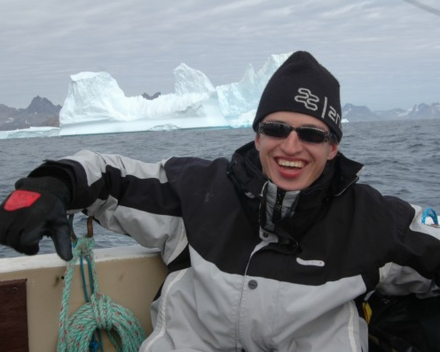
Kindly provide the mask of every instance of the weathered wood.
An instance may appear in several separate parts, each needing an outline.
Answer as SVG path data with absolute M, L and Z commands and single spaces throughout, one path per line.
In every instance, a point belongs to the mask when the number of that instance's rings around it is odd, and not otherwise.
M 26 279 L 18 279 L 20 280 L 0 281 L 0 350 L 6 352 L 29 352 L 28 339 L 27 305 Z

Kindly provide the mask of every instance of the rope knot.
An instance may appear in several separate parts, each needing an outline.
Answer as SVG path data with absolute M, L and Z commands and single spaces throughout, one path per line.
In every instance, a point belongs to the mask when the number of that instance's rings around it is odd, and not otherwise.
M 86 236 L 79 238 L 76 242 L 74 247 L 73 248 L 73 257 L 78 258 L 82 256 L 91 256 L 93 253 L 94 245 L 95 247 L 95 242 L 93 238 L 87 237 Z

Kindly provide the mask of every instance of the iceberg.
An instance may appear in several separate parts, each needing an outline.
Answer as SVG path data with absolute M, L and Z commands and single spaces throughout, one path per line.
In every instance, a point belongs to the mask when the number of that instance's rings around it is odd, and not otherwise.
M 47 137 L 54 137 L 59 136 L 60 129 L 57 127 L 31 127 L 27 129 L 8 130 L 4 131 L 0 131 L 0 139 L 26 138 Z
M 182 63 L 174 70 L 175 86 L 175 93 L 161 95 L 156 99 L 148 100 L 140 96 L 127 97 L 112 76 L 106 72 L 82 72 L 71 76 L 66 99 L 60 113 L 60 135 L 70 135 L 158 130 L 190 128 L 234 128 L 251 126 L 262 92 L 269 79 L 278 67 L 286 60 L 290 53 L 276 55 L 271 55 L 266 61 L 261 69 L 256 72 L 250 63 L 241 80 L 233 83 L 215 87 L 205 74 Z
M 215 87 L 205 74 L 182 63 L 174 69 L 175 93 L 161 95 L 151 101 L 141 96 L 126 96 L 114 78 L 108 72 L 81 72 L 70 76 L 67 95 L 60 113 L 60 128 L 34 128 L 0 133 L 0 138 L 23 138 L 49 136 L 93 134 L 197 128 L 238 128 L 251 126 L 263 90 L 270 78 L 279 66 L 288 58 L 291 53 L 270 56 L 258 71 L 249 63 L 240 81 Z

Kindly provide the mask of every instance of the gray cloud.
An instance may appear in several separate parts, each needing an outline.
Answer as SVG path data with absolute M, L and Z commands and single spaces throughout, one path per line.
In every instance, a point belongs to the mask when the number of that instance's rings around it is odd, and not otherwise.
M 174 91 L 173 69 L 182 62 L 205 73 L 215 86 L 238 81 L 249 63 L 258 70 L 270 55 L 308 49 L 339 78 L 342 88 L 342 100 L 376 109 L 399 107 L 406 108 L 418 103 L 440 101 L 440 17 L 406 0 L 368 1 L 336 0 L 331 2 L 320 0 L 294 2 L 287 0 L 246 0 L 240 1 L 186 0 L 176 1 L 128 0 L 124 1 L 106 0 L 65 2 L 60 0 L 3 0 L 0 7 L 0 103 L 15 107 L 26 107 L 35 95 L 43 96 L 58 104 L 62 104 L 66 95 L 70 75 L 83 71 L 107 71 L 114 77 L 127 96 L 158 92 L 169 93 Z M 433 9 L 439 6 L 436 0 L 417 1 Z

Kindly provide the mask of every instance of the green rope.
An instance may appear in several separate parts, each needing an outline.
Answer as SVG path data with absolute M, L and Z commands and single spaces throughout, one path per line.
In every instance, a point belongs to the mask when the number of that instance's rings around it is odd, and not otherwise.
M 96 342 L 93 338 L 95 331 L 105 330 L 110 340 L 118 352 L 130 352 L 138 351 L 141 344 L 146 339 L 146 335 L 140 323 L 129 310 L 113 302 L 111 298 L 99 292 L 99 290 L 93 253 L 94 243 L 93 237 L 82 237 L 77 240 L 76 244 L 73 248 L 73 259 L 68 263 L 64 277 L 64 285 L 61 310 L 60 313 L 59 336 L 57 350 L 59 352 L 83 351 L 96 350 Z M 77 260 L 85 258 L 88 264 L 91 284 L 91 290 L 90 301 L 82 306 L 69 318 L 69 306 L 71 286 Z

